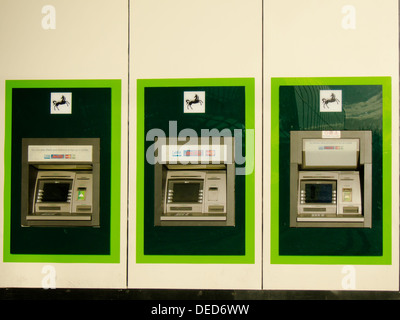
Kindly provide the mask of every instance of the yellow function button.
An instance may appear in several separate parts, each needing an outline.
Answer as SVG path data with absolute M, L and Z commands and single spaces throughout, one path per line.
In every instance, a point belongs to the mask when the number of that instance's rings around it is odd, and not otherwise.
M 342 198 L 344 202 L 351 202 L 352 200 L 352 189 L 350 188 L 343 188 L 343 196 Z

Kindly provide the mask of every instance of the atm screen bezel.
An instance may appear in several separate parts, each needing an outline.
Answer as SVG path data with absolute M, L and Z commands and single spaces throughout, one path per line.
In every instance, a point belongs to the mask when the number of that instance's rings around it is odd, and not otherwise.
M 306 179 L 300 181 L 300 192 L 304 191 L 304 202 L 302 202 L 302 204 L 307 205 L 323 205 L 332 204 L 336 203 L 336 200 L 332 194 L 337 193 L 337 181 L 335 180 L 322 180 L 324 179 L 318 180 L 306 180 Z M 306 194 L 306 186 L 308 185 L 331 185 L 332 187 L 332 193 L 330 196 L 330 201 L 313 201 L 307 202 L 306 199 L 307 195 Z
M 39 179 L 37 183 L 37 187 L 35 199 L 35 202 L 38 203 L 39 193 L 40 190 L 44 190 L 45 185 L 58 184 L 69 184 L 69 187 L 67 193 L 66 199 L 64 202 L 63 200 L 57 201 L 46 201 L 40 200 L 41 203 L 66 203 L 70 202 L 70 198 L 72 193 L 73 183 L 73 179 L 69 179 L 67 178 L 65 179 Z
M 168 204 L 174 204 L 178 205 L 185 204 L 198 204 L 199 202 L 199 193 L 203 193 L 204 183 L 204 179 L 170 179 L 169 181 L 168 179 L 167 198 L 168 196 L 168 192 L 172 190 L 174 192 L 175 192 L 174 187 L 175 184 L 185 184 L 189 185 L 190 184 L 194 184 L 199 185 L 198 193 L 197 193 L 195 197 L 193 194 L 193 198 L 192 200 L 184 201 L 173 201 L 173 197 L 172 196 L 171 202 L 168 202 Z

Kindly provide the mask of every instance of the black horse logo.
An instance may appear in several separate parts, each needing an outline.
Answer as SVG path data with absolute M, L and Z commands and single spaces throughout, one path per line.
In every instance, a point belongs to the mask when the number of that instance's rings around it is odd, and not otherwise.
M 60 101 L 53 100 L 53 104 L 54 110 L 59 110 L 59 105 L 64 105 L 65 103 L 68 107 L 70 104 L 66 99 L 64 95 L 63 94 Z
M 323 98 L 322 99 L 323 106 L 324 108 L 328 108 L 329 110 L 329 108 L 328 104 L 334 102 L 336 102 L 338 104 L 340 102 L 336 97 L 334 93 L 331 93 L 331 97 L 329 99 Z
M 186 102 L 186 106 L 188 110 L 189 108 L 193 110 L 192 105 L 193 104 L 201 103 L 199 104 L 202 105 L 203 103 L 203 101 L 199 99 L 199 97 L 196 93 L 193 100 L 191 100 L 187 99 Z

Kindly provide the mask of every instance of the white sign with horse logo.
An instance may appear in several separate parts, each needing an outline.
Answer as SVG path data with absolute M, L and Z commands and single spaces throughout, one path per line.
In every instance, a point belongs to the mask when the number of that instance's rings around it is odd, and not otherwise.
M 184 94 L 184 113 L 205 113 L 205 91 L 185 91 Z
M 50 109 L 50 113 L 53 114 L 71 114 L 72 112 L 72 93 L 70 92 L 52 92 L 51 94 Z
M 320 90 L 320 112 L 342 112 L 342 90 Z

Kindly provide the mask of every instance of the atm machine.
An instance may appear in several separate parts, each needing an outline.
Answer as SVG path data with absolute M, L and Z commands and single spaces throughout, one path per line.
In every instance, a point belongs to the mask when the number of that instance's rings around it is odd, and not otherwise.
M 65 139 L 53 138 L 28 138 L 22 140 L 22 165 L 21 196 L 21 225 L 27 227 L 98 227 L 100 223 L 99 215 L 100 159 L 100 143 L 98 138 L 69 138 Z
M 170 138 L 158 138 L 155 143 L 155 155 L 157 160 L 154 167 L 155 178 L 154 183 L 155 188 L 154 201 L 155 214 L 154 212 L 155 226 L 235 226 L 235 173 L 234 150 L 234 138 L 230 137 L 206 138 L 187 138 L 183 140 L 169 137 Z
M 290 137 L 290 227 L 339 227 L 372 228 L 371 202 L 372 196 L 372 135 L 370 131 L 292 131 Z

